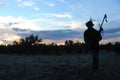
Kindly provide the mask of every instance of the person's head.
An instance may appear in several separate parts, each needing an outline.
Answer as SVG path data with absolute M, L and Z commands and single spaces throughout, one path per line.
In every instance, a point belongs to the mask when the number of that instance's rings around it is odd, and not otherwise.
M 88 28 L 92 28 L 94 25 L 92 21 L 91 20 L 87 22 L 86 25 Z

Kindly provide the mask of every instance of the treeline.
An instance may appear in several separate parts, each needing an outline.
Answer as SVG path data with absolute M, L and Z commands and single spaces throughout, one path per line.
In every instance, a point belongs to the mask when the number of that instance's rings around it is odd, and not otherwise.
M 113 43 L 109 42 L 109 43 L 102 45 L 100 45 L 100 49 L 103 49 L 104 50 L 116 52 L 118 54 L 120 54 L 120 42 L 117 42 Z
M 5 54 L 21 54 L 30 55 L 28 54 L 33 55 L 40 54 L 47 55 L 45 54 L 50 55 L 56 55 L 67 54 L 82 53 L 83 50 L 84 52 L 84 43 L 77 42 L 75 43 L 71 40 L 66 40 L 64 45 L 58 45 L 55 43 L 48 44 L 44 44 L 40 43 L 42 42 L 42 39 L 39 39 L 38 36 L 30 35 L 30 36 L 23 39 L 24 38 L 20 39 L 20 40 L 19 42 L 15 41 L 14 40 L 13 44 L 10 45 L 10 44 L 6 46 L 4 45 L 0 45 L 0 53 Z
M 58 45 L 55 43 L 48 44 L 44 44 L 40 43 L 42 42 L 42 39 L 39 39 L 38 36 L 30 35 L 30 36 L 23 39 L 24 38 L 20 39 L 20 41 L 19 42 L 15 41 L 14 40 L 13 44 L 10 44 L 6 46 L 4 45 L 0 45 L 0 53 L 3 54 L 15 54 L 24 55 L 22 54 L 27 55 L 35 55 L 39 54 L 46 55 L 55 55 L 70 54 L 75 54 L 86 53 L 88 50 L 85 44 L 80 42 L 75 42 L 71 40 L 66 40 L 64 44 L 65 45 Z M 117 42 L 114 44 L 110 43 L 103 45 L 100 46 L 101 49 L 110 50 L 114 51 L 118 53 L 120 53 L 120 43 L 118 42 Z

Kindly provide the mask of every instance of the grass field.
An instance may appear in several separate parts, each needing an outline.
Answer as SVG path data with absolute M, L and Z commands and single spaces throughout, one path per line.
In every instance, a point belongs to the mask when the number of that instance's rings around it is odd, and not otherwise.
M 116 53 L 105 51 L 100 51 L 100 57 L 99 55 L 100 61 L 99 69 L 97 73 L 93 72 L 91 72 L 91 66 L 92 58 L 91 54 L 85 54 L 87 55 L 81 54 L 67 55 L 57 56 L 53 56 L 39 55 L 35 56 L 15 55 L 5 55 L 1 54 L 0 57 L 0 80 L 120 80 L 120 56 L 116 55 L 114 54 Z

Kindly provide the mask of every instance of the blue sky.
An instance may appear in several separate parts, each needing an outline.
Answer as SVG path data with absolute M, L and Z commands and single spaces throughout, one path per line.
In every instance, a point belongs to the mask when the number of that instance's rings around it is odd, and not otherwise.
M 87 22 L 91 17 L 94 21 L 96 30 L 97 29 L 100 29 L 99 28 L 98 24 L 101 22 L 104 15 L 106 13 L 108 17 L 108 23 L 106 23 L 103 25 L 104 29 L 106 32 L 106 34 L 104 34 L 104 38 L 103 42 L 115 41 L 119 41 L 120 39 L 120 35 L 119 37 L 120 31 L 119 32 L 120 28 L 120 1 L 118 0 L 0 0 L 0 30 L 1 28 L 0 34 L 1 44 L 4 40 L 7 41 L 14 41 L 12 40 L 22 37 L 16 34 L 18 33 L 11 29 L 13 28 L 28 29 L 38 31 L 48 30 L 46 31 L 53 30 L 64 30 L 69 29 L 83 31 L 87 28 L 85 26 L 85 22 Z M 78 38 L 78 39 L 82 40 L 82 38 L 79 38 L 79 35 Z M 113 33 L 112 34 L 112 29 L 114 29 Z M 68 38 L 70 39 L 74 39 L 73 36 L 72 38 Z M 109 32 L 110 30 L 111 32 L 111 33 Z M 79 34 L 82 35 L 84 34 Z M 12 39 L 11 37 L 12 35 Z

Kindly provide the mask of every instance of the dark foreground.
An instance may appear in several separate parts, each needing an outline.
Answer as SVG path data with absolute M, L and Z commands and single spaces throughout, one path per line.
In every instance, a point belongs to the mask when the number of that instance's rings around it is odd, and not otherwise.
M 91 72 L 91 67 L 90 69 L 91 63 L 91 56 L 90 54 L 86 55 L 72 55 L 54 56 L 26 56 L 8 55 L 0 55 L 0 80 L 120 80 L 120 56 L 113 55 L 112 52 L 108 54 L 108 53 L 102 51 L 100 57 L 100 67 L 97 73 L 95 72 Z

